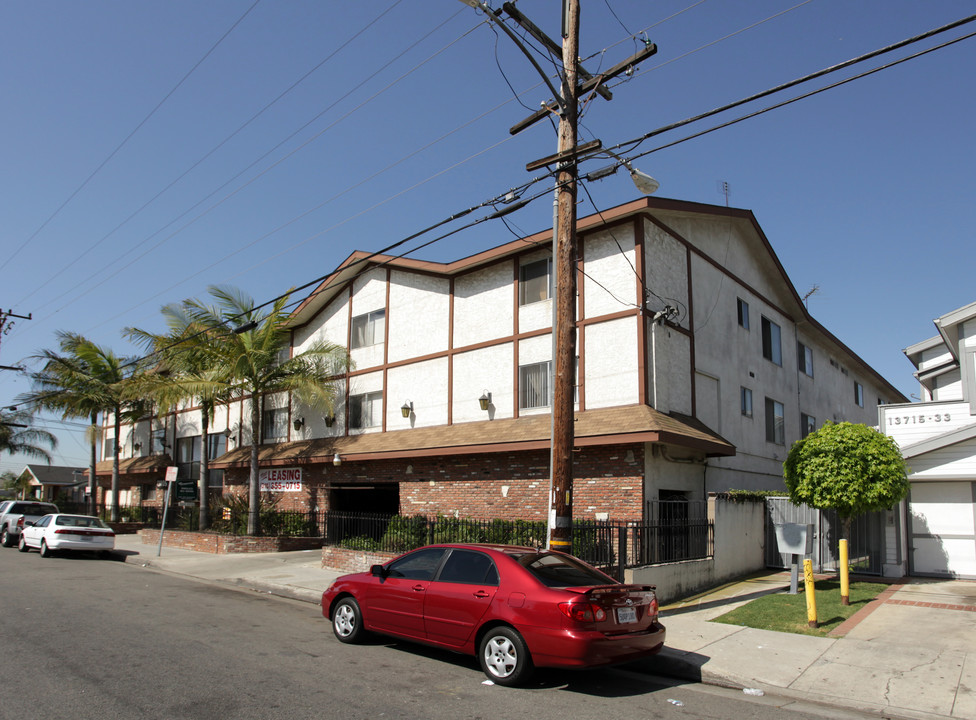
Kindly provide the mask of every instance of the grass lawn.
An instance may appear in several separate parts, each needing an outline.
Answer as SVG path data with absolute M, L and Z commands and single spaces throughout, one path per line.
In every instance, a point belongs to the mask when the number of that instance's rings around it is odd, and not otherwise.
M 815 629 L 808 626 L 805 590 L 801 579 L 797 595 L 778 593 L 758 598 L 732 611 L 714 619 L 713 621 L 733 625 L 741 625 L 753 628 L 819 636 L 824 636 L 862 608 L 888 586 L 882 583 L 850 582 L 850 606 L 841 605 L 840 584 L 838 579 L 816 581 L 815 592 L 819 627 Z

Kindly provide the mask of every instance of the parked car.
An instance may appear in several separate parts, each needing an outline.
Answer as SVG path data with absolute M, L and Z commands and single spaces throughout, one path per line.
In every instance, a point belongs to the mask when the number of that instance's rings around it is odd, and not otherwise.
M 18 547 L 21 552 L 27 552 L 33 548 L 38 549 L 42 557 L 50 557 L 53 552 L 67 550 L 105 552 L 114 549 L 115 532 L 99 518 L 91 516 L 55 513 L 25 524 L 19 538 Z
M 477 656 L 485 675 L 496 684 L 509 686 L 524 683 L 535 667 L 585 668 L 627 662 L 658 653 L 663 647 L 666 631 L 658 620 L 658 602 L 653 585 L 625 584 L 569 555 L 529 547 L 467 544 L 426 545 L 365 572 L 339 577 L 322 595 L 322 613 L 331 620 L 335 637 L 343 643 L 355 643 L 371 631 Z
M 26 501 L 8 501 L 4 503 L 4 507 L 0 506 L 0 543 L 5 547 L 14 547 L 17 543 L 21 528 L 28 522 L 35 521 L 48 514 L 59 512 L 59 508 L 52 503 L 24 500 Z

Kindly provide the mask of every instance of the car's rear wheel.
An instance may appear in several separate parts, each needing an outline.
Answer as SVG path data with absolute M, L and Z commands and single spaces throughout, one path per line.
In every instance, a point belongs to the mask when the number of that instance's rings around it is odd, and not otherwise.
M 523 682 L 532 674 L 533 666 L 529 652 L 521 635 L 512 628 L 501 626 L 489 630 L 482 639 L 479 648 L 479 660 L 485 675 L 496 684 L 506 686 L 514 686 Z
M 46 540 L 42 539 L 40 546 L 40 553 L 41 557 L 46 558 L 52 557 L 53 553 L 47 545 Z
M 0 543 L 4 547 L 12 547 L 14 544 L 12 535 L 8 531 L 6 527 L 4 527 L 0 536 Z
M 19 536 L 18 545 L 18 550 L 21 552 L 28 552 L 29 548 L 26 543 L 25 538 L 23 533 Z
M 333 631 L 337 639 L 345 643 L 354 643 L 360 641 L 365 633 L 362 626 L 362 616 L 360 608 L 355 599 L 351 597 L 345 597 L 338 602 L 333 611 L 332 616 Z

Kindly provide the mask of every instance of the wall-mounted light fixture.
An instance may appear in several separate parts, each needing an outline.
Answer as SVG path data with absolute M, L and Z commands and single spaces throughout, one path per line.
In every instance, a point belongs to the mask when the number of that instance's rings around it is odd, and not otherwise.
M 488 411 L 491 404 L 492 396 L 491 392 L 484 390 L 482 396 L 479 397 L 479 403 L 481 411 Z
M 231 431 L 229 427 L 223 430 L 222 433 L 223 434 L 225 438 L 229 438 L 231 435 Z
M 337 467 L 341 465 L 342 464 L 342 460 L 338 452 L 337 451 L 334 455 L 333 460 L 333 465 Z
M 142 442 L 134 442 L 133 445 L 133 450 L 136 452 L 140 451 L 142 446 Z
M 305 422 L 304 416 L 300 418 L 296 418 L 293 423 L 294 430 L 297 432 L 304 426 Z
M 407 399 L 401 407 L 401 413 L 403 418 L 409 418 L 413 410 L 413 403 Z
M 336 419 L 334 414 L 330 414 L 322 417 L 327 427 L 330 428 L 334 425 Z

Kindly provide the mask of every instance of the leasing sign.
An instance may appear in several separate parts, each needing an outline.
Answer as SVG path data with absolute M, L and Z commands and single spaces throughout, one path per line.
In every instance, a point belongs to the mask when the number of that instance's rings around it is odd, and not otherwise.
M 259 470 L 259 488 L 261 492 L 299 492 L 303 489 L 302 484 L 302 472 L 301 468 L 275 468 L 271 469 L 263 469 Z

